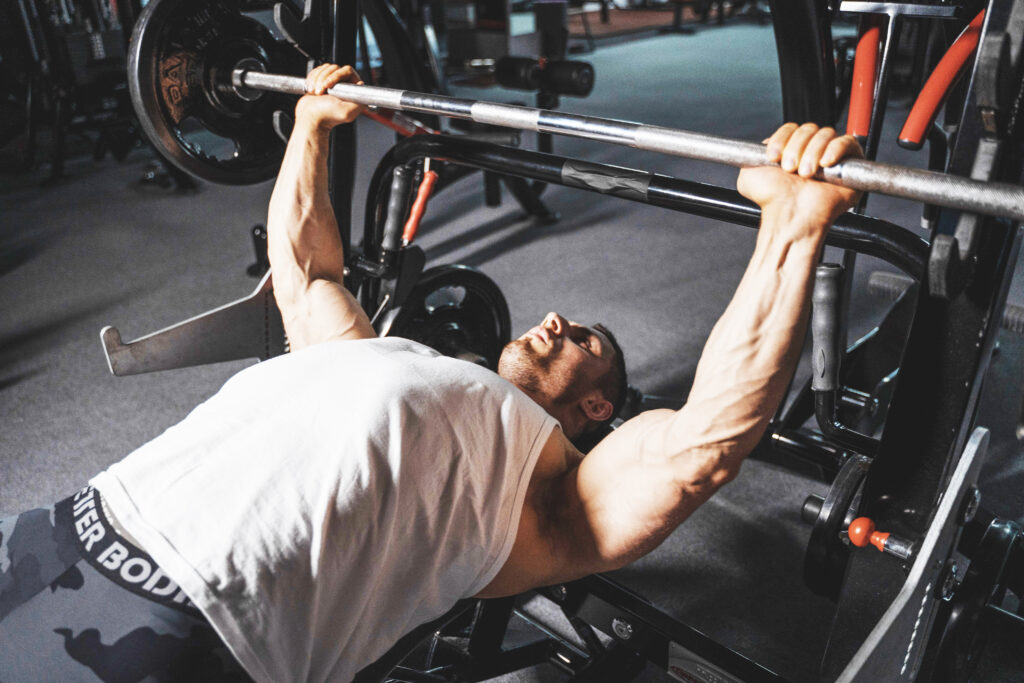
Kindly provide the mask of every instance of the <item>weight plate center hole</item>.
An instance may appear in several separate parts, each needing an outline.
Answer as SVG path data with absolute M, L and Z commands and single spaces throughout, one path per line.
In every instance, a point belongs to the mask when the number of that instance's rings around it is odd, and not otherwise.
M 459 286 L 448 286 L 430 292 L 424 299 L 424 307 L 428 314 L 433 315 L 445 309 L 458 309 L 462 308 L 467 296 L 467 291 L 465 287 Z

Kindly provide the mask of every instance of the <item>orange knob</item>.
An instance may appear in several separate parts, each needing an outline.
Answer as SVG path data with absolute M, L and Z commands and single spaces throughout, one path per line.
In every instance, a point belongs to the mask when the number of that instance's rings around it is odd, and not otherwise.
M 848 537 L 851 543 L 858 547 L 865 547 L 869 542 L 881 551 L 884 551 L 886 542 L 890 535 L 889 533 L 881 532 L 877 532 L 874 522 L 869 518 L 863 516 L 852 521 L 848 528 Z

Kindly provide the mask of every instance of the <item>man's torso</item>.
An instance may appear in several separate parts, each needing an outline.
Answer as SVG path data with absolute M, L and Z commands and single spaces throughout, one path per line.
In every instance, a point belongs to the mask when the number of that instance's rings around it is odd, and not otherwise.
M 296 676 L 296 661 L 308 660 L 310 669 L 299 676 L 314 679 L 348 675 L 346 652 L 364 655 L 387 645 L 407 630 L 490 583 L 511 550 L 533 466 L 555 422 L 522 393 L 490 372 L 438 355 L 410 341 L 385 339 L 322 344 L 242 372 L 185 420 L 95 480 L 117 518 L 196 601 L 245 665 L 258 677 Z M 325 634 L 344 645 L 336 656 L 306 652 Z

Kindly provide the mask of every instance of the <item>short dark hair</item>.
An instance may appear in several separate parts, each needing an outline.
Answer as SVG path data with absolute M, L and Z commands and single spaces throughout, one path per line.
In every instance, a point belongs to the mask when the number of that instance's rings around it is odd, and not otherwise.
M 575 447 L 582 453 L 586 454 L 591 450 L 606 436 L 611 432 L 611 424 L 618 416 L 627 400 L 628 392 L 628 385 L 624 355 L 622 349 L 614 335 L 602 324 L 596 324 L 591 327 L 606 336 L 611 344 L 614 352 L 610 371 L 601 375 L 597 381 L 597 387 L 606 399 L 612 403 L 612 410 L 609 418 L 601 422 L 593 423 L 580 434 L 572 440 Z
M 592 326 L 594 330 L 599 331 L 607 337 L 611 344 L 615 354 L 612 364 L 611 372 L 601 376 L 598 382 L 598 387 L 602 392 L 607 400 L 611 402 L 613 407 L 611 415 L 608 419 L 600 423 L 601 426 L 607 426 L 618 416 L 626 401 L 628 384 L 624 355 L 622 349 L 613 333 L 603 324 L 599 323 Z

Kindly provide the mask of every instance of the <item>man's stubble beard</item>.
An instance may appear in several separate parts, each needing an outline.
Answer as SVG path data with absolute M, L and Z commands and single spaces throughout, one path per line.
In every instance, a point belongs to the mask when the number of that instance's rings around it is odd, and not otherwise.
M 523 391 L 531 395 L 535 396 L 541 393 L 540 371 L 550 366 L 550 358 L 541 358 L 530 345 L 529 339 L 517 339 L 508 343 L 503 350 L 499 359 L 498 370 L 499 375 L 511 382 Z
M 546 399 L 557 405 L 572 404 L 583 391 L 579 376 L 555 377 L 552 373 L 552 367 L 555 359 L 553 355 L 540 355 L 530 344 L 530 339 L 516 339 L 508 343 L 499 359 L 498 371 L 500 375 L 536 399 Z M 565 388 L 557 395 L 549 396 L 550 382 L 544 383 L 544 379 L 558 380 L 555 384 Z M 577 371 L 570 374 L 577 375 Z

